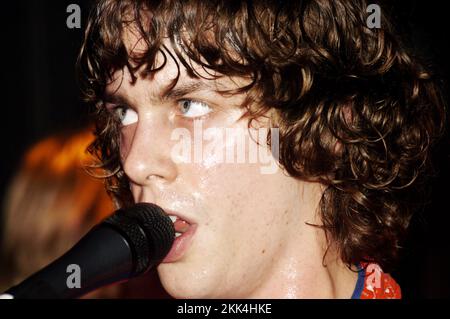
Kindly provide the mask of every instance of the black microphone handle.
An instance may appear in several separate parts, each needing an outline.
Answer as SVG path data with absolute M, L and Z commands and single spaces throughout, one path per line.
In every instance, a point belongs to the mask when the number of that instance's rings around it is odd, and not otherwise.
M 77 298 L 99 287 L 116 282 L 128 279 L 133 276 L 135 265 L 133 265 L 132 250 L 125 238 L 108 224 L 103 223 L 95 227 L 88 233 L 72 248 L 62 256 L 18 285 L 11 288 L 4 293 L 9 294 L 18 299 L 39 299 L 62 298 Z M 68 266 L 72 264 L 79 266 L 80 272 L 80 288 L 70 288 L 67 281 L 72 272 L 68 271 Z

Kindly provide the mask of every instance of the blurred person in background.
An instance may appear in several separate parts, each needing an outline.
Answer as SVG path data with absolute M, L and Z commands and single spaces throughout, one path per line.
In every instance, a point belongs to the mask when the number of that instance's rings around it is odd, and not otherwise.
M 85 151 L 94 138 L 89 128 L 76 132 L 68 132 L 49 137 L 33 146 L 26 152 L 19 170 L 13 178 L 7 191 L 3 209 L 3 228 L 0 267 L 0 291 L 6 290 L 45 266 L 66 252 L 95 225 L 114 211 L 114 206 L 105 189 L 103 181 L 90 176 L 85 168 L 90 164 L 90 155 Z M 145 277 L 133 280 L 126 284 L 113 285 L 99 289 L 85 296 L 85 298 L 127 298 L 164 297 L 165 293 L 159 284 L 158 278 L 153 272 Z M 140 289 L 141 281 L 146 282 L 146 288 L 150 283 L 155 290 Z

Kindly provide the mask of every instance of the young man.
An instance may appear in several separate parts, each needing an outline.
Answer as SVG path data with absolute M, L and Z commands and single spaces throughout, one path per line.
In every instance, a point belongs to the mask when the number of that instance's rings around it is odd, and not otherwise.
M 86 98 L 98 106 L 97 140 L 90 149 L 98 155 L 107 174 L 107 186 L 119 206 L 137 202 L 153 202 L 164 208 L 174 221 L 178 236 L 169 254 L 158 267 L 159 276 L 167 292 L 177 298 L 396 298 L 401 296 L 399 285 L 381 269 L 389 272 L 397 258 L 400 242 L 412 213 L 412 200 L 419 191 L 417 184 L 428 162 L 429 147 L 443 126 L 444 109 L 440 93 L 429 71 L 416 61 L 394 32 L 381 6 L 379 29 L 368 27 L 368 3 L 364 1 L 314 0 L 282 1 L 124 1 L 102 0 L 96 3 L 90 19 L 79 61 L 84 81 Z M 269 154 L 276 166 L 269 164 L 264 154 Z

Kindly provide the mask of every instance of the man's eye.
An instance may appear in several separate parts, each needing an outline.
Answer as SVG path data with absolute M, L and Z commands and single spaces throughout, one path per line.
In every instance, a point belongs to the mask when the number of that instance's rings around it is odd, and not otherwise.
M 211 107 L 205 103 L 186 99 L 187 100 L 183 100 L 179 101 L 179 108 L 181 113 L 184 117 L 193 118 L 200 117 L 207 114 L 212 111 Z
M 133 109 L 126 107 L 121 106 L 115 108 L 114 111 L 115 114 L 123 126 L 126 126 L 137 122 L 138 120 L 138 115 Z

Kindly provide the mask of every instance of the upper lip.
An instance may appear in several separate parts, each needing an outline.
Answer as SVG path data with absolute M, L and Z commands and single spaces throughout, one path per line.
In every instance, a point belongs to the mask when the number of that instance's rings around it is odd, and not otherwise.
M 189 217 L 179 212 L 164 208 L 165 207 L 161 206 L 168 216 L 169 215 L 175 216 L 185 221 L 191 225 L 196 223 Z

